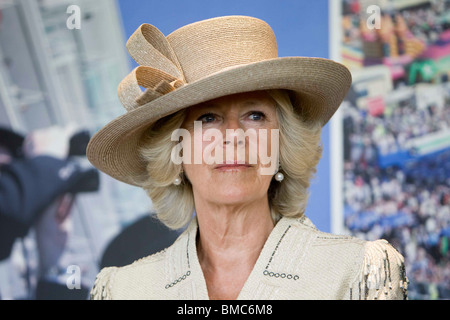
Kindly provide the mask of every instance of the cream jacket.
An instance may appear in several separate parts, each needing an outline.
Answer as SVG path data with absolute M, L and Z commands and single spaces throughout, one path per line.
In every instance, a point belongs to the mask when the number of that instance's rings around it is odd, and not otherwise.
M 384 239 L 371 242 L 360 240 L 350 236 L 339 236 L 318 231 L 309 219 L 304 217 L 299 219 L 283 218 L 276 224 L 264 246 L 256 263 L 237 299 L 247 300 L 256 299 L 260 300 L 273 299 L 281 300 L 293 299 L 407 299 L 407 280 L 402 256 Z M 123 267 L 110 267 L 102 269 L 98 275 L 91 293 L 91 299 L 208 299 L 207 286 L 197 257 L 196 246 L 197 222 L 194 218 L 189 226 L 169 248 Z

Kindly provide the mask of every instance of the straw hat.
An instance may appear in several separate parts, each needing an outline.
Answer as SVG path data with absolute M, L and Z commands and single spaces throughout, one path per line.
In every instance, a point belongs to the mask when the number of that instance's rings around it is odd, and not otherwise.
M 149 126 L 157 120 L 184 108 L 223 96 L 237 93 L 273 89 L 286 89 L 292 92 L 292 102 L 300 114 L 309 121 L 318 121 L 324 125 L 338 108 L 345 96 L 351 84 L 351 75 L 347 68 L 340 64 L 328 59 L 304 57 L 278 57 L 275 35 L 268 24 L 256 18 L 241 16 L 227 16 L 202 21 L 184 26 L 165 37 L 156 27 L 148 24 L 141 25 L 127 41 L 127 51 L 140 66 L 136 68 L 118 85 L 118 96 L 127 112 L 108 124 L 92 137 L 87 149 L 87 156 L 93 165 L 102 171 L 123 182 L 139 186 L 144 181 L 146 174 L 146 164 L 141 160 L 138 150 L 140 138 Z M 140 87 L 146 88 L 144 93 Z

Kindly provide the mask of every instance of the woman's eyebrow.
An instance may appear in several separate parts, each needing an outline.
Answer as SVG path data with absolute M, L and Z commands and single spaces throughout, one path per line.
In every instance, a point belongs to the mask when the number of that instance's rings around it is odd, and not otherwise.
M 242 106 L 248 106 L 261 105 L 261 103 L 257 101 L 253 100 L 247 100 L 241 103 Z
M 272 104 L 268 101 L 250 100 L 248 100 L 244 102 L 243 101 L 242 106 L 247 107 L 261 106 L 266 107 L 272 106 Z
M 211 102 L 207 102 L 205 103 L 200 105 L 192 111 L 201 113 L 203 110 L 208 109 L 212 109 L 214 112 L 214 109 L 220 109 L 224 107 L 225 106 L 221 103 Z M 270 102 L 268 101 L 262 101 L 250 99 L 242 102 L 238 102 L 241 107 L 246 107 L 265 106 L 271 106 Z

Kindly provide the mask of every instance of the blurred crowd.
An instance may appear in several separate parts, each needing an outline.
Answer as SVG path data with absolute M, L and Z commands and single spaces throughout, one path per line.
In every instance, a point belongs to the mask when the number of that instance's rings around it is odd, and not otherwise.
M 440 92 L 445 99 L 444 105 L 440 106 L 433 104 L 428 105 L 426 108 L 418 108 L 414 94 L 409 98 L 394 104 L 386 104 L 382 117 L 374 117 L 364 110 L 356 108 L 347 108 L 344 123 L 345 129 L 349 134 L 345 136 L 346 140 L 344 145 L 346 158 L 352 162 L 361 161 L 368 165 L 374 165 L 377 160 L 377 155 L 386 155 L 398 152 L 405 149 L 412 139 L 422 137 L 428 134 L 439 132 L 450 129 L 450 95 L 446 85 L 442 85 L 442 91 Z
M 343 0 L 343 11 L 344 19 L 343 23 L 344 31 L 344 42 L 348 43 L 359 41 L 363 38 L 369 39 L 375 36 L 382 36 L 391 33 L 400 34 L 404 36 L 413 36 L 426 44 L 437 41 L 441 32 L 450 26 L 450 19 L 446 13 L 450 8 L 450 2 L 445 0 L 435 0 L 429 1 L 426 5 L 410 8 L 407 7 L 407 1 L 404 2 L 405 6 L 401 11 L 395 10 L 395 8 L 388 3 L 382 7 L 382 22 L 383 28 L 376 30 L 367 29 L 365 7 L 361 4 L 362 0 Z M 369 3 L 370 5 L 377 4 L 377 0 Z M 389 29 L 385 26 L 389 23 Z
M 381 7 L 381 29 L 371 29 L 366 25 L 367 16 L 363 7 L 370 2 L 359 0 L 344 0 L 343 5 L 343 60 L 350 68 L 364 71 L 365 67 L 380 66 L 389 70 L 390 78 L 385 80 L 380 73 L 376 79 L 367 74 L 365 80 L 369 84 L 363 89 L 351 91 L 343 105 L 344 147 L 344 185 L 345 225 L 353 233 L 370 240 L 384 238 L 391 242 L 405 257 L 406 270 L 410 281 L 409 294 L 410 299 L 450 299 L 450 263 L 449 259 L 450 221 L 450 115 L 449 65 L 450 53 L 450 2 L 445 0 L 417 1 L 397 3 L 401 7 L 395 8 L 392 2 L 377 2 Z M 421 152 L 415 147 L 420 144 L 435 147 Z M 387 83 L 392 81 L 393 91 L 387 90 Z M 375 98 L 379 99 L 375 106 L 379 109 L 371 109 Z M 385 87 L 380 90 L 381 78 Z
M 349 103 L 345 109 L 345 135 L 348 139 L 346 144 L 345 175 L 344 183 L 346 212 L 346 225 L 355 233 L 368 239 L 386 238 L 405 255 L 407 271 L 411 282 L 410 292 L 412 298 L 450 298 L 450 257 L 449 250 L 450 228 L 450 148 L 428 156 L 423 156 L 399 166 L 380 167 L 378 162 L 379 156 L 383 153 L 395 153 L 412 137 L 417 137 L 442 128 L 450 129 L 449 101 L 440 113 L 431 108 L 424 112 L 417 112 L 412 105 L 397 108 L 391 115 L 374 118 L 366 114 L 361 117 L 360 111 Z M 389 132 L 389 145 L 380 135 L 379 131 Z M 412 125 L 421 118 L 423 120 Z

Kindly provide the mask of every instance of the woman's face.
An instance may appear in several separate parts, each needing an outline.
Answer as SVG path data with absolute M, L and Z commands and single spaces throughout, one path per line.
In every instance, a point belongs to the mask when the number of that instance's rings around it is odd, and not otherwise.
M 200 199 L 218 204 L 241 204 L 253 201 L 257 201 L 267 196 L 267 191 L 278 163 L 278 123 L 275 102 L 266 92 L 258 91 L 227 96 L 203 103 L 189 108 L 181 128 L 188 129 L 190 136 L 191 161 L 183 164 L 184 173 L 192 184 L 195 201 Z

